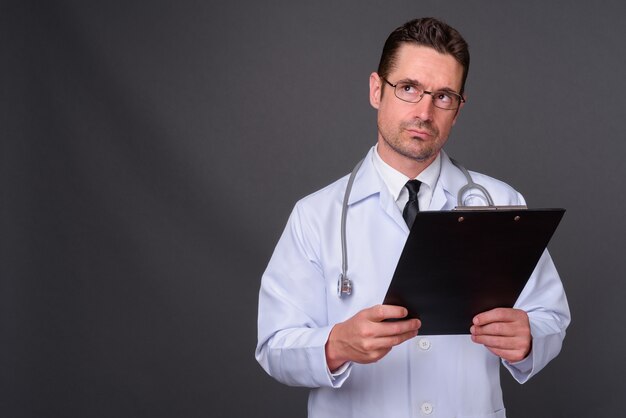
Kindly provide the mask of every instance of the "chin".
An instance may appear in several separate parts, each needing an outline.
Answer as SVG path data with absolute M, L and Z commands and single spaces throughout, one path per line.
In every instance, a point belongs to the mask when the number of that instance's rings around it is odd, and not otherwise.
M 438 154 L 436 150 L 428 149 L 424 149 L 422 148 L 418 150 L 408 150 L 401 154 L 408 158 L 420 162 L 428 161 Z

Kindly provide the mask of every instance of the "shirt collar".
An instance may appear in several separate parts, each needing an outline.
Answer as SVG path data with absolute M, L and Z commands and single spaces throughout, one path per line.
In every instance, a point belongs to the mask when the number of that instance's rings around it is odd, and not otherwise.
M 372 157 L 374 166 L 386 185 L 392 197 L 397 201 L 407 181 L 412 180 L 383 161 L 377 151 L 377 144 Z M 415 178 L 422 182 L 421 193 L 424 185 L 428 186 L 431 195 L 439 176 L 441 168 L 441 151 L 432 163 Z

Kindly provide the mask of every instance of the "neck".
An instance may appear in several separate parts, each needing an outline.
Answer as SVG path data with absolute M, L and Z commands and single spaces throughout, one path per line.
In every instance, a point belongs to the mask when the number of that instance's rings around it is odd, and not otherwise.
M 390 166 L 413 180 L 432 163 L 436 158 L 439 152 L 425 160 L 419 160 L 402 155 L 393 149 L 383 140 L 379 140 L 377 148 L 378 153 L 382 160 Z

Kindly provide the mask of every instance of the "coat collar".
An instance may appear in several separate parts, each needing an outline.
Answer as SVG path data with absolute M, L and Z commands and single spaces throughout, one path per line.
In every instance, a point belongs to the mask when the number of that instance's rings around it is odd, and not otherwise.
M 349 206 L 375 194 L 379 194 L 382 207 L 388 209 L 390 204 L 395 204 L 382 179 L 374 167 L 372 159 L 374 150 L 373 146 L 367 154 L 355 178 L 353 186 L 348 202 Z M 441 173 L 433 191 L 433 196 L 429 210 L 434 210 L 451 209 L 456 205 L 457 195 L 458 191 L 466 184 L 466 180 L 463 174 L 451 161 L 447 155 L 442 149 L 441 168 Z
M 365 157 L 354 180 L 353 186 L 349 197 L 348 204 L 352 205 L 372 195 L 380 193 L 385 187 L 383 182 L 375 168 L 372 159 L 373 157 L 374 147 L 372 147 Z

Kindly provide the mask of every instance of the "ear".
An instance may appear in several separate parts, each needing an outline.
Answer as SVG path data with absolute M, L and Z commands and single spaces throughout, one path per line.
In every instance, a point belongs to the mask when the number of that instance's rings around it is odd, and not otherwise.
M 454 125 L 455 124 L 461 110 L 465 104 L 467 100 L 467 97 L 464 93 L 463 97 L 464 101 L 461 102 L 459 107 L 457 110 L 453 120 L 452 125 Z
M 373 72 L 370 76 L 369 81 L 370 92 L 369 93 L 370 104 L 376 109 L 378 109 L 380 104 L 382 85 L 382 81 L 377 73 Z

